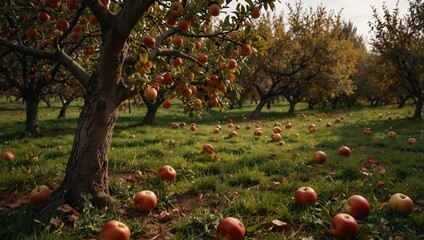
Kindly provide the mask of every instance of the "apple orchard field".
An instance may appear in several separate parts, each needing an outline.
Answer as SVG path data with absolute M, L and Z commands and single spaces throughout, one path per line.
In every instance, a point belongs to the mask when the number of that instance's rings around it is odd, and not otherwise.
M 37 138 L 20 138 L 23 131 L 24 106 L 18 103 L 8 103 L 1 101 L 0 106 L 0 152 L 12 151 L 14 160 L 0 160 L 0 239 L 96 239 L 103 225 L 110 220 L 118 220 L 125 223 L 131 231 L 131 239 L 215 239 L 217 225 L 222 218 L 231 217 L 239 219 L 245 226 L 245 239 L 331 239 L 330 226 L 333 216 L 344 212 L 344 204 L 351 195 L 360 195 L 369 201 L 371 212 L 359 220 L 359 230 L 356 239 L 424 239 L 424 122 L 409 119 L 413 110 L 412 104 L 398 110 L 394 104 L 372 109 L 364 106 L 351 109 L 327 110 L 306 110 L 306 106 L 300 104 L 295 115 L 286 115 L 288 107 L 286 103 L 272 105 L 272 109 L 264 109 L 262 119 L 252 120 L 248 117 L 256 106 L 247 104 L 243 109 L 220 111 L 213 109 L 201 118 L 190 119 L 182 114 L 182 106 L 175 104 L 169 109 L 160 108 L 156 120 L 157 126 L 139 127 L 146 109 L 133 106 L 131 113 L 123 107 L 114 131 L 109 168 L 111 194 L 125 206 L 126 214 L 122 215 L 109 209 L 97 209 L 89 204 L 90 196 L 83 196 L 87 201 L 85 209 L 73 209 L 65 204 L 53 215 L 43 215 L 28 199 L 31 190 L 38 185 L 46 185 L 53 191 L 62 180 L 72 143 L 81 101 L 69 108 L 67 119 L 56 119 L 60 107 L 55 104 L 50 108 L 40 105 L 40 126 L 44 136 Z M 157 197 L 157 205 L 149 214 L 137 211 L 133 199 L 134 195 L 144 190 L 152 191 Z M 411 198 L 414 203 L 411 213 L 402 214 L 389 208 L 389 198 L 398 192 Z M 299 203 L 295 203 L 295 191 L 302 187 L 310 187 L 316 192 L 316 200 L 311 205 Z M 164 165 L 170 165 L 178 173 L 173 181 L 162 181 L 157 176 L 157 170 Z M 313 158 L 316 151 L 325 152 L 326 159 L 319 158 L 321 165 Z M 343 145 L 349 147 L 350 155 L 340 155 L 339 150 Z M 205 144 L 214 146 L 211 154 L 202 151 Z M 407 144 L 408 138 L 415 138 L 416 144 Z M 281 139 L 275 134 L 279 127 Z M 179 128 L 170 127 L 176 122 Z M 286 128 L 286 123 L 291 123 L 291 128 Z M 259 127 L 261 132 L 253 134 Z M 195 132 L 191 126 L 196 123 Z

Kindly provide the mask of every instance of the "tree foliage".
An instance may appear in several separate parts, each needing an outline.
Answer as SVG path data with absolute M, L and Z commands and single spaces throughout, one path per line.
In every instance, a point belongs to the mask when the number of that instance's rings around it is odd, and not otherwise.
M 388 75 L 394 76 L 398 82 L 396 85 L 410 93 L 416 99 L 416 104 L 413 118 L 422 118 L 421 113 L 424 103 L 424 7 L 424 3 L 419 0 L 409 0 L 409 7 L 408 12 L 405 16 L 400 16 L 399 7 L 391 11 L 383 4 L 383 16 L 379 15 L 376 8 L 373 8 L 373 22 L 370 22 L 370 26 L 373 33 L 372 44 L 374 52 L 379 55 L 380 64 L 384 64 Z

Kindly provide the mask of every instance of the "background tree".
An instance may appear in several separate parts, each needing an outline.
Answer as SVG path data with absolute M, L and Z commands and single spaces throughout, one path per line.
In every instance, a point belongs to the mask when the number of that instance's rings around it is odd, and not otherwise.
M 413 118 L 422 119 L 422 110 L 424 103 L 424 37 L 423 33 L 424 29 L 424 3 L 419 0 L 409 0 L 409 6 L 408 13 L 402 17 L 399 14 L 399 8 L 395 8 L 391 13 L 387 7 L 383 4 L 383 16 L 379 15 L 376 8 L 373 8 L 373 22 L 370 22 L 370 26 L 373 33 L 372 42 L 373 51 L 380 56 L 381 64 L 386 65 L 385 69 L 393 71 L 392 75 L 396 76 L 397 81 L 399 81 L 399 86 L 405 89 L 412 95 L 416 102 Z
M 2 15 L 13 21 L 2 21 L 2 29 L 12 29 L 15 39 L 8 39 L 5 35 L 9 30 L 0 35 L 0 44 L 15 52 L 58 62 L 72 74 L 85 88 L 85 100 L 76 129 L 74 141 L 63 181 L 53 193 L 47 209 L 53 209 L 64 202 L 77 206 L 83 206 L 82 194 L 91 194 L 93 205 L 100 206 L 108 205 L 114 207 L 118 206 L 117 201 L 109 194 L 108 159 L 112 138 L 113 129 L 118 116 L 118 109 L 121 103 L 148 88 L 155 80 L 154 62 L 166 61 L 170 58 L 180 57 L 196 64 L 197 78 L 204 82 L 208 96 L 217 106 L 223 93 L 219 88 L 223 83 L 227 89 L 231 87 L 228 77 L 235 70 L 227 68 L 218 71 L 218 63 L 228 60 L 224 56 L 238 51 L 241 56 L 246 57 L 252 53 L 252 46 L 261 40 L 251 33 L 250 18 L 250 9 L 257 5 L 266 9 L 273 8 L 273 1 L 267 1 L 238 3 L 235 12 L 228 15 L 217 28 L 213 28 L 210 20 L 216 13 L 216 5 L 219 11 L 227 5 L 221 1 L 212 3 L 201 1 L 188 1 L 178 2 L 149 0 L 145 1 L 127 0 L 114 2 L 93 0 L 76 1 L 74 6 L 68 0 L 66 5 L 53 0 L 48 2 L 32 0 L 32 4 L 18 2 L 6 3 L 6 8 L 2 8 Z M 47 9 L 54 20 L 63 19 L 70 25 L 54 23 L 50 20 L 41 28 L 34 29 L 41 34 L 28 36 L 36 41 L 47 41 L 42 49 L 38 49 L 24 41 L 15 41 L 16 36 L 23 36 L 25 29 L 39 24 L 26 25 L 15 16 L 27 15 L 38 16 L 43 9 Z M 192 39 L 209 39 L 211 48 L 204 48 L 200 50 L 209 57 L 209 61 L 205 61 L 189 49 L 174 47 L 170 40 L 177 34 Z M 124 78 L 124 65 L 127 58 L 135 58 L 138 62 L 135 67 L 146 66 L 146 73 L 135 72 Z M 174 66 L 169 72 L 171 77 L 162 84 L 167 88 L 179 83 L 181 77 L 186 72 Z M 147 46 L 142 39 L 151 33 L 151 28 L 156 28 L 157 32 L 154 36 L 155 44 Z M 188 105 L 195 109 L 196 98 L 187 100 Z M 238 38 L 231 38 L 229 34 L 240 30 Z M 91 56 L 80 60 L 79 56 L 86 51 Z M 45 30 L 51 32 L 52 38 L 44 34 Z M 214 4 L 215 12 L 209 9 Z
M 293 114 L 296 104 L 310 94 L 317 96 L 324 92 L 331 98 L 341 93 L 352 94 L 354 87 L 350 77 L 355 72 L 355 57 L 352 50 L 353 46 L 349 39 L 340 38 L 342 27 L 340 16 L 328 11 L 322 6 L 315 9 L 304 10 L 300 1 L 295 6 L 288 5 L 287 19 L 282 18 L 283 14 L 273 19 L 270 24 L 263 24 L 271 28 L 270 47 L 266 55 L 256 58 L 261 72 L 266 78 L 260 78 L 260 82 L 255 82 L 255 86 L 260 96 L 260 102 L 252 114 L 252 118 L 258 118 L 263 106 L 274 97 L 281 95 L 287 99 L 290 105 L 288 112 Z

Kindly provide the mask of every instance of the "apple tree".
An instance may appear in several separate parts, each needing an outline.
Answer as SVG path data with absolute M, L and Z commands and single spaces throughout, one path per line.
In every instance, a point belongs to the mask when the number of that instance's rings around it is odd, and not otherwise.
M 399 85 L 410 93 L 416 102 L 413 118 L 418 119 L 422 119 L 422 111 L 424 104 L 424 37 L 423 33 L 424 29 L 424 3 L 419 0 L 409 0 L 409 9 L 406 15 L 400 17 L 399 9 L 395 8 L 392 12 L 383 4 L 383 12 L 382 16 L 379 15 L 376 8 L 373 8 L 373 22 L 370 22 L 371 31 L 373 32 L 372 43 L 373 51 L 381 57 L 381 63 L 388 66 L 384 69 L 393 70 L 392 75 L 395 75 Z
M 77 206 L 83 206 L 82 194 L 90 194 L 94 205 L 115 207 L 120 204 L 109 193 L 108 157 L 111 148 L 112 134 L 118 115 L 118 108 L 122 102 L 143 92 L 143 96 L 153 102 L 157 95 L 156 84 L 172 93 L 176 88 L 190 86 L 192 82 L 202 87 L 212 105 L 219 105 L 225 89 L 231 88 L 234 70 L 229 67 L 218 68 L 219 63 L 229 64 L 230 57 L 240 56 L 244 58 L 252 54 L 255 45 L 260 39 L 250 32 L 252 28 L 249 19 L 259 17 L 250 12 L 256 5 L 266 10 L 275 7 L 271 0 L 237 2 L 233 12 L 226 8 L 231 1 L 209 1 L 187 0 L 182 1 L 134 0 L 119 0 L 111 2 L 107 0 L 69 0 L 65 2 L 56 0 L 31 0 L 31 4 L 20 2 L 7 2 L 2 14 L 8 21 L 2 21 L 3 28 L 8 29 L 0 34 L 0 45 L 7 50 L 30 56 L 37 59 L 44 59 L 59 64 L 77 79 L 85 89 L 84 105 L 81 111 L 63 181 L 53 193 L 45 209 L 51 209 L 64 202 Z M 18 10 L 20 16 L 27 15 L 42 19 L 40 13 L 46 11 L 53 19 L 49 19 L 42 28 L 35 28 L 40 24 L 27 24 L 19 20 L 16 14 Z M 179 47 L 172 44 L 172 39 L 179 35 L 189 42 L 204 41 L 204 47 L 195 51 L 187 45 Z M 184 98 L 189 112 L 203 106 L 203 101 L 196 96 Z M 187 68 L 196 73 L 195 79 L 184 77 L 187 71 L 181 62 L 177 67 L 173 63 L 177 57 L 187 64 Z M 227 9 L 229 13 L 221 20 L 223 24 L 213 24 L 214 19 Z M 43 47 L 34 46 L 24 40 L 29 38 L 42 43 Z M 167 72 L 157 72 L 155 64 L 168 66 Z M 24 33 L 31 27 L 39 33 L 28 36 Z M 154 37 L 154 44 L 143 41 L 146 36 Z M 84 53 L 92 57 L 79 58 Z M 7 38 L 7 34 L 12 34 L 14 38 Z M 163 83 L 161 78 L 155 79 L 159 75 L 163 75 Z M 134 61 L 133 68 L 127 64 Z M 232 37 L 233 31 L 238 35 Z
M 333 97 L 341 93 L 352 94 L 354 86 L 350 76 L 355 72 L 355 57 L 352 50 L 352 44 L 349 39 L 341 38 L 342 23 L 339 15 L 329 12 L 322 5 L 314 10 L 305 11 L 300 2 L 294 6 L 288 5 L 289 9 L 285 20 L 283 14 L 270 21 L 269 27 L 273 27 L 269 45 L 272 46 L 264 56 L 257 56 L 256 61 L 260 70 L 256 72 L 257 80 L 254 85 L 261 98 L 259 103 L 250 117 L 255 118 L 259 117 L 263 106 L 273 97 L 282 95 L 287 99 L 290 105 L 288 113 L 293 113 L 296 104 L 307 96 L 312 94 Z

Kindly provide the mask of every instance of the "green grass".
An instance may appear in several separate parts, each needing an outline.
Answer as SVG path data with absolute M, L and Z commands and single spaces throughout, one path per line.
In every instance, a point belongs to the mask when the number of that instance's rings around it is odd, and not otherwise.
M 67 214 L 59 212 L 52 216 L 43 216 L 26 200 L 29 193 L 36 184 L 46 184 L 52 188 L 57 187 L 63 177 L 67 160 L 72 146 L 73 132 L 76 126 L 81 102 L 76 103 L 70 108 L 66 119 L 56 119 L 60 104 L 54 103 L 50 109 L 40 104 L 40 128 L 46 134 L 38 138 L 22 138 L 24 107 L 21 103 L 6 103 L 0 100 L 0 151 L 12 150 L 15 154 L 15 160 L 11 162 L 0 161 L 0 239 L 80 239 L 98 234 L 103 223 L 110 219 L 119 219 L 130 226 L 133 239 L 148 239 L 157 236 L 157 227 L 176 239 L 214 239 L 216 225 L 224 216 L 238 217 L 246 227 L 246 236 L 250 239 L 295 239 L 312 236 L 316 239 L 330 239 L 328 223 L 332 216 L 340 212 L 343 201 L 353 194 L 361 194 L 369 200 L 373 208 L 371 215 L 360 222 L 360 234 L 357 239 L 388 239 L 400 235 L 407 239 L 419 239 L 424 237 L 424 182 L 424 122 L 409 119 L 414 106 L 397 109 L 393 104 L 379 108 L 359 107 L 331 111 L 323 110 L 307 110 L 305 105 L 300 104 L 295 115 L 286 114 L 288 107 L 285 103 L 273 105 L 271 109 L 264 109 L 262 119 L 252 120 L 248 118 L 255 106 L 247 105 L 242 109 L 229 110 L 222 112 L 215 110 L 204 115 L 202 119 L 189 119 L 181 113 L 182 107 L 176 104 L 169 110 L 159 109 L 155 127 L 136 126 L 143 118 L 146 109 L 133 107 L 131 114 L 123 108 L 115 128 L 110 156 L 110 178 L 111 193 L 128 208 L 132 210 L 132 198 L 139 190 L 150 189 L 156 193 L 159 200 L 158 207 L 149 215 L 131 212 L 123 217 L 108 209 L 97 209 L 88 204 L 76 221 L 66 221 Z M 415 200 L 415 210 L 409 217 L 402 217 L 388 211 L 386 204 L 390 194 L 402 192 Z M 301 186 L 311 186 L 318 193 L 318 202 L 314 207 L 302 208 L 294 205 L 294 191 Z M 166 164 L 173 166 L 179 174 L 174 182 L 160 182 L 153 173 L 161 166 Z M 282 123 L 284 145 L 273 141 L 270 136 L 275 122 Z M 318 150 L 326 152 L 328 159 L 323 165 L 316 165 L 311 155 Z M 241 127 L 236 138 L 228 138 L 227 133 L 234 128 L 227 127 L 229 118 Z M 345 144 L 353 151 L 350 157 L 338 156 L 338 148 Z M 201 152 L 204 143 L 211 143 L 216 150 L 210 155 Z M 260 137 L 252 136 L 255 124 L 259 124 L 264 134 Z M 187 122 L 186 128 L 171 129 L 171 122 Z M 286 222 L 288 226 L 281 228 L 273 226 L 272 221 L 277 219 Z M 416 145 L 407 145 L 405 140 L 414 136 L 418 141 Z M 306 128 L 312 123 L 319 129 L 311 135 Z M 372 128 L 372 136 L 364 136 L 361 131 L 366 127 Z M 387 134 L 391 129 L 397 133 L 397 138 L 389 139 Z M 221 133 L 213 134 L 213 129 L 219 123 L 222 127 Z M 194 121 L 197 125 L 197 131 L 191 132 L 188 126 Z M 283 127 L 286 122 L 292 122 L 293 128 L 287 130 Z M 169 213 L 169 219 L 159 220 L 164 213 Z M 243 129 L 246 124 L 252 124 L 252 130 Z M 324 127 L 327 122 L 333 123 L 333 128 Z M 335 118 L 344 118 L 340 123 L 335 123 Z M 212 161 L 215 154 L 220 161 Z M 128 138 L 132 133 L 137 137 Z

